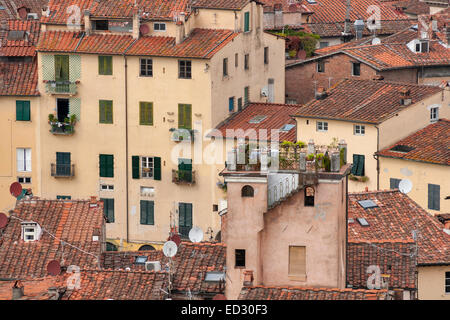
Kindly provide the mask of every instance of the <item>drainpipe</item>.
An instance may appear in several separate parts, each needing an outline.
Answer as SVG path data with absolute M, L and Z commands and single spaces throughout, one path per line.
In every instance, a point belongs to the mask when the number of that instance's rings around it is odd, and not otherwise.
M 126 162 L 125 160 L 126 166 L 125 170 L 126 174 L 126 239 L 128 245 L 129 239 L 129 183 L 128 160 L 128 84 L 127 71 L 128 67 L 127 62 L 127 58 L 125 54 L 124 55 L 125 78 L 125 127 L 126 149 L 126 153 L 125 151 L 126 158 Z
M 379 183 L 380 173 L 379 156 L 376 154 L 373 155 L 374 159 L 376 159 L 377 163 L 377 168 L 376 166 L 377 174 L 377 190 L 379 190 Z M 379 152 L 379 127 L 375 125 L 374 127 L 377 129 L 377 152 Z
M 345 238 L 346 236 L 345 245 L 345 288 L 347 288 L 348 284 L 348 175 L 346 175 L 346 198 L 345 196 L 346 202 L 346 218 L 345 222 L 346 232 Z

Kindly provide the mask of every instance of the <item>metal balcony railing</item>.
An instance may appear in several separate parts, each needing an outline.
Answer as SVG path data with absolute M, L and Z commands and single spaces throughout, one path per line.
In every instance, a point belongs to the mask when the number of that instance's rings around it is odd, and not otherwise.
M 177 170 L 173 169 L 172 172 L 172 182 L 176 184 L 195 184 L 195 171 L 185 170 Z
M 51 166 L 51 176 L 56 177 L 73 177 L 75 174 L 74 164 L 58 164 L 52 163 Z
M 77 84 L 76 82 L 64 81 L 47 81 L 46 86 L 46 92 L 50 94 L 64 94 L 75 95 L 77 92 Z

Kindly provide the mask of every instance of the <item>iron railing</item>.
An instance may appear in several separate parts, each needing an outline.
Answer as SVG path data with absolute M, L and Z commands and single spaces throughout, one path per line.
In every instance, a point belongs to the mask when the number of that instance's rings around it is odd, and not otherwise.
M 195 171 L 187 170 L 177 170 L 173 169 L 172 172 L 172 182 L 176 184 L 195 184 Z
M 74 164 L 64 164 L 52 163 L 51 166 L 51 176 L 56 177 L 73 177 L 75 174 Z
M 47 81 L 46 86 L 46 92 L 50 94 L 66 94 L 75 95 L 77 92 L 77 83 L 68 81 Z

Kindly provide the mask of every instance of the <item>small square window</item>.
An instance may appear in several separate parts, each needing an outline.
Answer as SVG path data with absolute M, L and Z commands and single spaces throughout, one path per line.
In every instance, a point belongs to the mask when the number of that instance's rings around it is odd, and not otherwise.
M 438 120 L 439 118 L 439 108 L 437 107 L 435 107 L 430 109 L 430 121 L 433 122 Z
M 325 122 L 318 121 L 317 124 L 317 131 L 319 131 L 323 132 L 328 131 L 328 124 L 329 123 Z
M 141 157 L 141 177 L 144 178 L 151 178 L 153 177 L 154 169 L 154 161 L 153 157 Z
M 363 125 L 354 125 L 354 135 L 365 135 L 365 126 Z
M 244 57 L 244 68 L 245 70 L 249 70 L 249 54 L 246 54 Z
M 153 70 L 152 59 L 146 59 L 142 58 L 141 60 L 140 58 L 140 76 L 145 76 L 149 77 L 153 76 Z
M 166 31 L 166 24 L 164 23 L 154 23 L 154 31 Z
M 190 60 L 179 60 L 179 78 L 184 79 L 191 79 L 192 77 L 192 64 Z
M 236 249 L 235 252 L 235 267 L 245 267 L 246 263 L 245 258 L 245 250 L 243 249 Z
M 355 76 L 360 76 L 360 63 L 352 63 L 352 75 Z
M 321 73 L 325 72 L 325 65 L 324 61 L 318 61 L 317 64 L 317 72 Z

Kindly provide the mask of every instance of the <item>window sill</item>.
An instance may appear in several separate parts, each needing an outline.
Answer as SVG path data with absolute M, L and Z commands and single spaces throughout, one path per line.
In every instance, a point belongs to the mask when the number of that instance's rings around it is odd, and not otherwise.
M 305 282 L 307 279 L 306 274 L 302 275 L 288 275 L 289 280 L 297 281 L 301 281 Z

